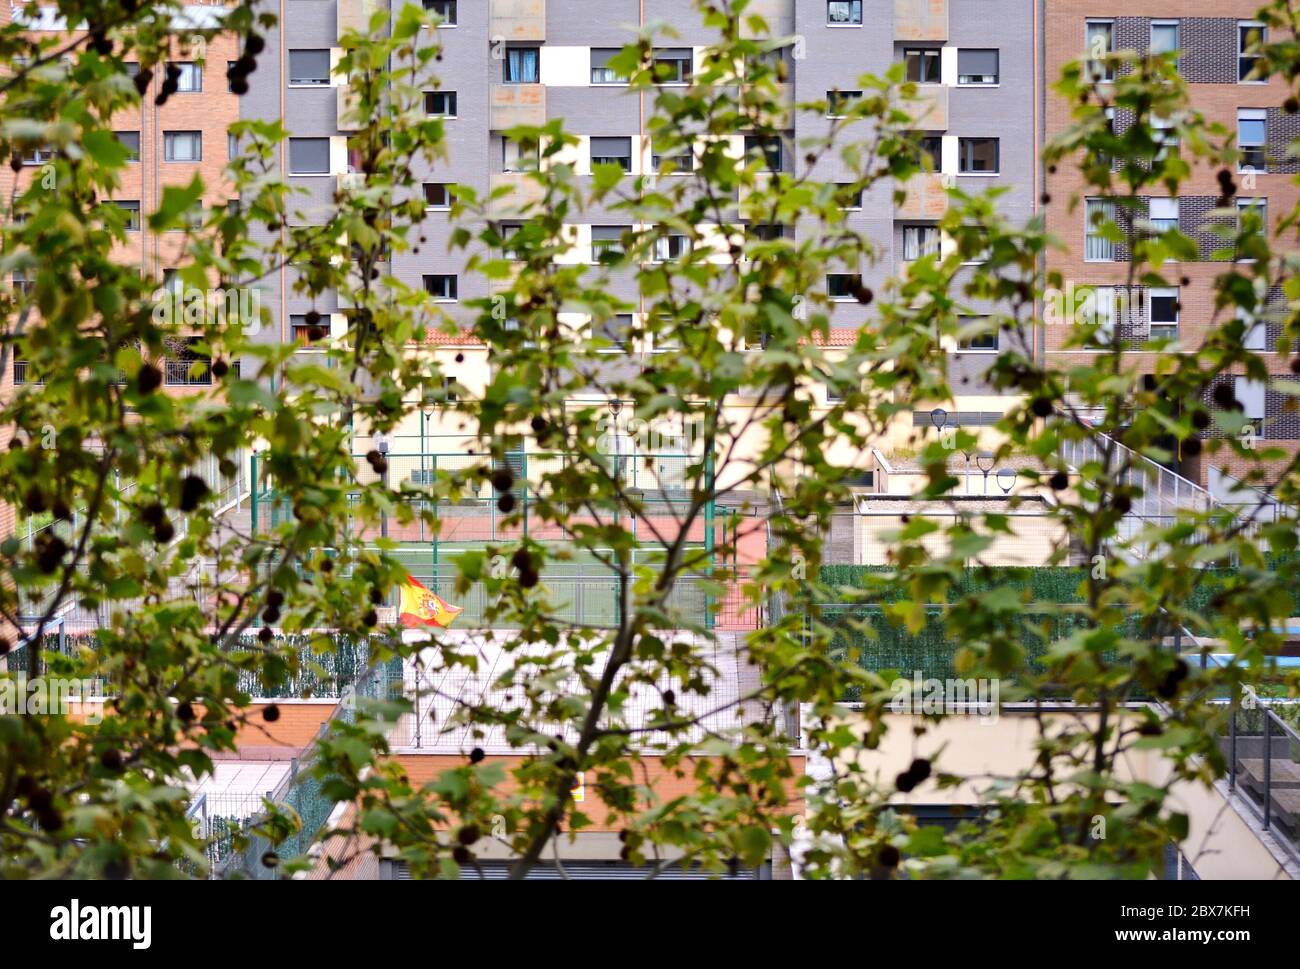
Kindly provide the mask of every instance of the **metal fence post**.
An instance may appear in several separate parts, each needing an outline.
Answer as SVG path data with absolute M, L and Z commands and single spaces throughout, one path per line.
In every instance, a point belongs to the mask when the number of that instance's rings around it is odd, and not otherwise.
M 1264 718 L 1264 788 L 1263 829 L 1268 830 L 1270 826 L 1271 814 L 1271 711 L 1266 707 L 1262 707 Z
M 1237 712 L 1235 709 L 1231 712 L 1230 719 L 1230 757 L 1229 788 L 1230 792 L 1235 790 L 1235 781 L 1237 761 Z

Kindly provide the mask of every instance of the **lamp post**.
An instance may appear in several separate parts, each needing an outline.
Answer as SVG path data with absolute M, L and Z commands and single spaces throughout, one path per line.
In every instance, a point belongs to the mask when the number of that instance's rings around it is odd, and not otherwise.
M 988 477 L 990 472 L 994 466 L 994 456 L 992 452 L 986 451 L 981 451 L 976 456 L 976 464 L 983 474 L 983 494 L 987 495 Z
M 388 485 L 388 474 L 387 457 L 390 446 L 387 435 L 380 431 L 375 431 L 372 437 L 375 450 L 379 452 L 384 459 L 383 469 L 380 473 L 380 479 L 383 490 L 387 493 Z M 386 511 L 381 510 L 381 537 L 388 538 L 388 525 Z

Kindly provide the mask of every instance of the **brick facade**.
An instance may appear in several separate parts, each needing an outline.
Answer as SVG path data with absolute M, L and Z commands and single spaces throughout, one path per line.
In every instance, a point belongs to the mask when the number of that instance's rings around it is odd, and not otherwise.
M 1205 5 L 1197 0 L 1150 0 L 1141 4 L 1141 16 L 1124 16 L 1101 0 L 1056 0 L 1046 5 L 1044 29 L 1045 66 L 1048 88 L 1066 64 L 1084 55 L 1086 20 L 1113 19 L 1117 49 L 1147 50 L 1152 20 L 1180 21 L 1180 73 L 1188 81 L 1193 108 L 1231 133 L 1236 131 L 1238 108 L 1267 108 L 1270 150 L 1276 157 L 1279 145 L 1300 134 L 1300 119 L 1279 110 L 1288 92 L 1283 82 L 1238 83 L 1236 23 L 1253 19 L 1258 6 L 1255 0 L 1229 0 L 1216 6 L 1217 17 L 1205 17 Z M 1226 267 L 1211 260 L 1227 244 L 1211 232 L 1214 221 L 1208 214 L 1220 200 L 1216 168 L 1199 164 L 1186 184 L 1180 203 L 1180 229 L 1197 241 L 1200 260 L 1164 267 L 1163 274 L 1171 286 L 1179 286 L 1179 343 L 1192 348 L 1228 319 L 1214 307 L 1214 280 Z M 1088 262 L 1084 256 L 1086 184 L 1074 166 L 1063 162 L 1046 180 L 1051 202 L 1044 207 L 1048 229 L 1065 243 L 1065 250 L 1050 253 L 1048 266 L 1076 287 L 1124 284 L 1127 275 L 1126 254 L 1120 246 L 1114 262 Z M 1268 173 L 1255 175 L 1252 182 L 1234 174 L 1241 197 L 1266 198 L 1269 224 L 1273 227 L 1300 201 L 1300 193 L 1281 164 L 1270 164 Z M 1049 94 L 1045 108 L 1045 138 L 1049 141 L 1071 123 L 1072 104 Z M 1060 368 L 1087 355 L 1061 349 L 1069 334 L 1066 324 L 1046 326 L 1044 346 Z M 1268 438 L 1286 436 L 1281 442 L 1288 450 L 1300 445 L 1300 421 L 1288 418 L 1269 425 Z M 1290 375 L 1288 355 L 1273 352 L 1278 327 L 1273 324 L 1263 354 L 1271 373 Z M 1132 317 L 1116 321 L 1121 336 L 1145 332 L 1145 300 Z M 1130 365 L 1136 372 L 1152 372 L 1155 354 L 1137 350 L 1129 352 Z M 1183 472 L 1204 482 L 1208 471 L 1205 460 L 1193 459 L 1184 463 Z M 1119 112 L 1114 125 L 1121 131 L 1132 121 Z M 1230 472 L 1235 462 L 1213 458 Z

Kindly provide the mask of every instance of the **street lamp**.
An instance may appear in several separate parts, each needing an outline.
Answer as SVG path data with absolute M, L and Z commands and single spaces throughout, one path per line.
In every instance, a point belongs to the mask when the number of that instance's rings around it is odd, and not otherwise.
M 386 459 L 390 448 L 388 437 L 382 431 L 376 430 L 372 436 L 373 447 L 385 459 L 380 474 L 380 481 L 386 493 L 388 486 L 388 467 Z M 381 509 L 381 537 L 388 538 L 388 525 L 386 511 Z
M 990 472 L 994 467 L 995 461 L 993 453 L 988 451 L 981 451 L 976 456 L 976 465 L 982 471 L 984 482 L 983 493 L 987 495 L 988 476 Z

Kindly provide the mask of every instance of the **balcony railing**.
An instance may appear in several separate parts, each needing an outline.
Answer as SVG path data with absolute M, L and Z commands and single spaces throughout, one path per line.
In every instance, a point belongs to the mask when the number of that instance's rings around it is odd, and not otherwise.
M 948 41 L 948 31 L 949 7 L 948 0 L 894 0 L 894 39 L 902 41 Z
M 502 38 L 508 41 L 545 41 L 547 11 L 546 0 L 490 0 L 490 36 L 494 38 Z
M 490 88 L 490 128 L 499 131 L 518 126 L 540 126 L 545 124 L 547 117 L 547 102 L 545 85 L 539 84 L 493 83 Z
M 942 218 L 948 210 L 949 201 L 945 176 L 938 173 L 924 173 L 915 175 L 899 188 L 906 193 L 902 203 L 895 207 L 895 219 L 922 219 L 929 220 Z

